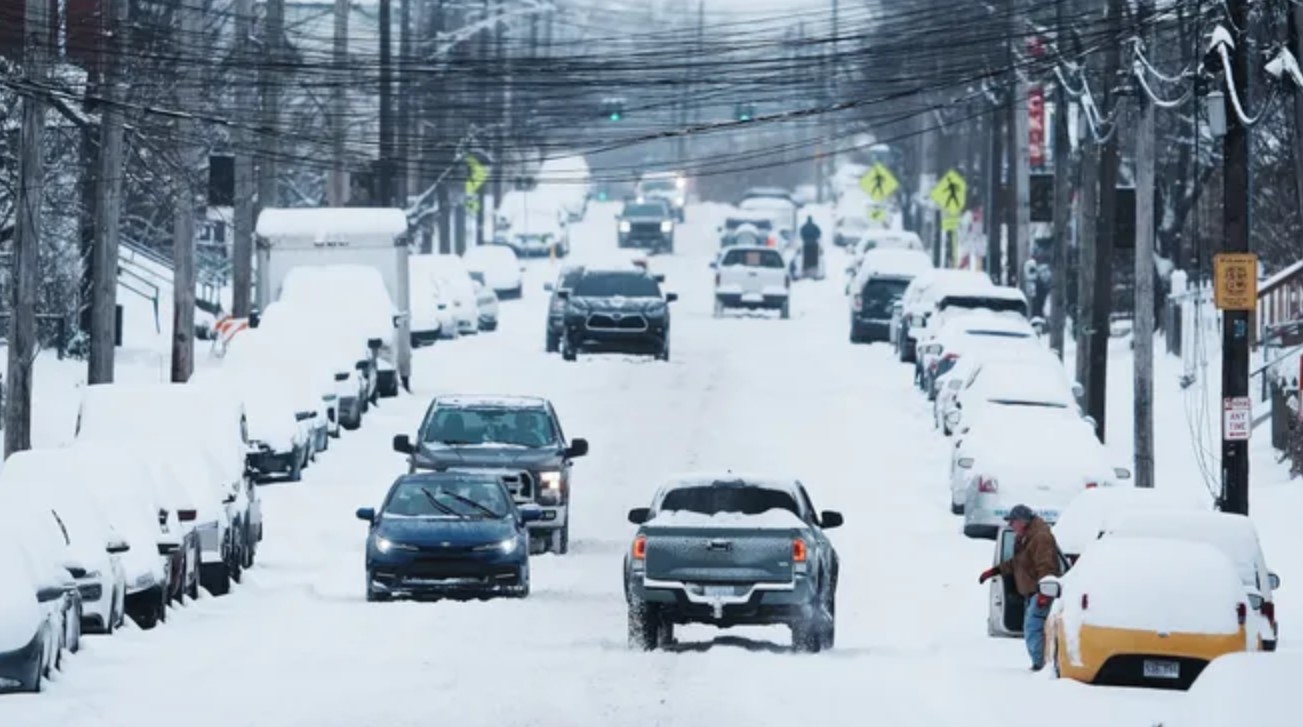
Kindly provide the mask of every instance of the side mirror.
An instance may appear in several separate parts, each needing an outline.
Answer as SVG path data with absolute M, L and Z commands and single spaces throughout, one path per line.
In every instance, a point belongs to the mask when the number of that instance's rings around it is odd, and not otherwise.
M 1277 590 L 1280 586 L 1281 580 L 1279 576 L 1274 572 L 1270 572 L 1268 575 L 1269 586 L 1272 591 Z
M 370 338 L 367 342 L 367 346 L 369 349 L 376 350 L 380 349 L 383 345 L 383 340 L 380 338 Z
M 844 524 L 844 518 L 841 513 L 834 511 L 823 511 L 820 515 L 820 524 L 823 529 L 831 529 L 839 527 Z
M 130 550 L 129 544 L 126 541 L 118 539 L 109 541 L 106 546 L 106 552 L 113 555 L 124 553 Z
M 231 504 L 235 502 L 237 498 L 237 493 L 229 493 L 222 499 L 222 504 Z
M 403 434 L 393 436 L 392 447 L 395 452 L 406 454 L 413 454 L 414 448 L 409 435 Z
M 354 368 L 358 371 L 366 371 L 369 367 L 369 361 L 365 360 L 361 360 L 356 362 Z
M 965 469 L 970 469 L 973 465 L 975 460 L 971 457 L 963 457 L 958 459 L 956 463 L 958 467 Z
M 191 522 L 197 520 L 197 511 L 193 509 L 182 509 L 177 511 L 178 522 Z
M 317 412 L 313 411 L 306 412 L 297 412 L 295 415 L 296 421 L 300 422 L 315 418 Z
M 570 446 L 566 448 L 564 455 L 568 458 L 573 458 L 585 456 L 589 450 L 589 444 L 587 440 L 583 438 L 573 438 L 571 442 Z
M 544 513 L 543 509 L 535 505 L 524 505 L 519 510 L 522 523 L 526 523 L 539 521 L 543 519 Z
M 652 276 L 654 280 L 658 283 L 664 283 L 666 278 L 664 274 L 656 274 Z
M 48 586 L 37 589 L 37 600 L 42 603 L 46 603 L 57 600 L 63 597 L 67 591 L 63 586 Z
M 1118 467 L 1114 469 L 1115 477 L 1121 480 L 1131 479 L 1132 473 L 1128 468 Z
M 338 382 L 347 380 L 349 376 L 348 372 L 338 372 L 334 374 L 334 380 Z
M 891 308 L 893 314 L 899 312 L 903 311 L 903 302 L 897 301 L 892 303 Z
M 1031 319 L 1030 323 L 1038 336 L 1045 332 L 1046 322 L 1044 318 L 1038 316 Z
M 678 295 L 674 292 L 670 292 L 665 294 L 665 299 L 667 303 L 674 302 L 678 300 Z
M 564 300 L 568 300 L 570 297 L 570 291 L 565 289 L 556 291 L 556 295 L 558 299 Z
M 1085 393 L 1084 386 L 1079 382 L 1073 382 L 1071 386 L 1071 390 L 1074 397 L 1079 400 L 1083 398 Z
M 159 542 L 157 545 L 157 549 L 160 556 L 169 556 L 181 549 L 180 543 L 174 542 Z
M 719 266 L 717 261 L 713 260 L 711 260 L 707 266 L 711 269 L 718 269 Z
M 374 522 L 376 514 L 374 508 L 365 507 L 357 509 L 355 514 L 357 519 L 369 522 Z
M 639 525 L 644 523 L 650 518 L 650 508 L 641 507 L 629 510 L 627 518 L 630 523 Z
M 947 425 L 952 431 L 956 430 L 959 424 L 961 416 L 960 412 L 956 411 L 950 411 L 945 416 L 945 421 Z
M 554 289 L 554 284 L 551 282 L 545 282 L 543 285 L 543 290 L 546 292 L 552 292 Z
M 1056 599 L 1060 597 L 1062 592 L 1062 587 L 1060 582 L 1056 579 L 1052 577 L 1046 577 L 1039 582 L 1038 586 L 1038 590 L 1040 594 L 1052 599 Z

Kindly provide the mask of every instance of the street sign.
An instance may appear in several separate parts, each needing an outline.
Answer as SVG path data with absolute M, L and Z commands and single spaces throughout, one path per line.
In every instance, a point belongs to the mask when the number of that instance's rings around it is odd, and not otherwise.
M 464 204 L 465 208 L 470 212 L 477 213 L 479 209 L 479 199 L 475 196 L 470 196 L 465 199 Z
M 887 200 L 899 189 L 899 182 L 891 171 L 882 162 L 876 162 L 873 167 L 860 178 L 859 184 L 862 190 L 875 201 L 880 202 Z
M 942 219 L 942 230 L 948 232 L 956 232 L 959 228 L 960 217 L 957 215 L 953 215 L 945 214 Z
M 889 212 L 885 208 L 875 207 L 869 211 L 869 218 L 875 222 L 884 223 L 889 222 Z
M 946 173 L 932 190 L 931 199 L 949 216 L 958 216 L 964 209 L 966 205 L 967 183 L 957 171 L 952 169 Z
M 1214 256 L 1214 273 L 1215 281 L 1214 298 L 1217 309 L 1221 310 L 1254 312 L 1257 307 L 1257 279 L 1258 265 L 1256 253 L 1219 253 Z
M 1251 398 L 1243 395 L 1243 397 L 1228 397 L 1223 399 L 1223 440 L 1228 441 L 1249 441 L 1252 427 Z
M 469 173 L 465 185 L 465 192 L 468 197 L 474 197 L 485 182 L 489 175 L 487 167 L 473 156 L 467 156 L 466 161 Z

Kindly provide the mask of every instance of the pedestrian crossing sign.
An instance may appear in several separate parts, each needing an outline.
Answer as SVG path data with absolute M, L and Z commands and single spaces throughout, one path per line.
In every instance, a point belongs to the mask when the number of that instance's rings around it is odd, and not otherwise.
M 942 230 L 946 232 L 957 232 L 960 225 L 960 217 L 956 215 L 951 215 L 947 213 L 942 217 Z
M 966 181 L 957 171 L 952 169 L 946 173 L 931 192 L 931 198 L 943 211 L 947 216 L 957 216 L 966 208 L 966 200 L 967 186 Z
M 488 170 L 478 159 L 473 156 L 467 156 L 466 161 L 469 173 L 465 185 L 465 195 L 472 196 L 476 195 L 487 179 L 489 175 Z
M 859 184 L 862 190 L 874 201 L 881 202 L 890 198 L 899 189 L 899 182 L 891 171 L 883 163 L 879 162 L 874 164 L 872 168 L 861 177 Z
M 885 224 L 889 221 L 889 213 L 887 209 L 880 207 L 875 207 L 870 210 L 869 215 L 870 219 L 876 222 Z

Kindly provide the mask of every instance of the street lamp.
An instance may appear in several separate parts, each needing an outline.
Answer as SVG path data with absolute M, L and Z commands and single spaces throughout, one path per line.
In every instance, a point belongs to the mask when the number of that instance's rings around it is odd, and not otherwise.
M 1210 90 L 1201 96 L 1205 114 L 1208 121 L 1208 128 L 1213 138 L 1220 139 L 1226 135 L 1227 127 L 1225 104 L 1225 94 L 1219 90 Z

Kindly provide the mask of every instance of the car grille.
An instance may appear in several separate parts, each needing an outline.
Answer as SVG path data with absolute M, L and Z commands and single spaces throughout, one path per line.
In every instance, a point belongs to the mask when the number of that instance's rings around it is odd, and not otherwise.
M 526 472 L 512 475 L 503 475 L 502 480 L 516 503 L 532 501 L 533 493 L 533 483 L 534 479 L 530 473 Z
M 636 331 L 646 330 L 648 326 L 646 319 L 642 315 L 604 314 L 592 314 L 587 321 L 587 328 L 591 330 L 603 330 Z
M 657 235 L 661 234 L 661 222 L 652 222 L 650 223 L 632 223 L 630 233 L 634 235 Z
M 403 570 L 403 576 L 410 578 L 436 579 L 486 579 L 515 573 L 515 568 L 511 566 L 489 566 L 473 561 L 446 561 L 422 559 L 412 563 Z

